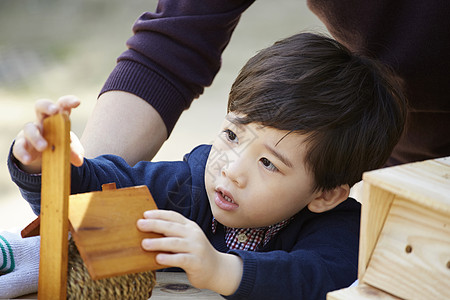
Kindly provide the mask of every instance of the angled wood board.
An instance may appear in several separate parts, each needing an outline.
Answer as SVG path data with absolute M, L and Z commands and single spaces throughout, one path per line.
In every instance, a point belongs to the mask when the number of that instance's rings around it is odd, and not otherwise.
M 144 251 L 141 246 L 142 239 L 146 237 L 151 238 L 161 237 L 161 235 L 139 231 L 136 226 L 137 219 L 141 219 L 145 210 L 158 209 L 146 185 L 135 187 L 116 189 L 106 189 L 102 191 L 71 195 L 69 201 L 69 219 L 72 236 L 92 278 L 98 279 L 126 274 L 158 269 L 164 267 L 156 263 L 155 258 L 157 253 Z

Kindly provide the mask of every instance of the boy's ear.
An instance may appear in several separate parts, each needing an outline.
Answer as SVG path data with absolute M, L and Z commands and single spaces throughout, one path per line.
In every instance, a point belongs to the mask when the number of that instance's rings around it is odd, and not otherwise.
M 348 198 L 350 190 L 349 184 L 345 184 L 330 190 L 320 192 L 317 197 L 308 204 L 308 209 L 312 212 L 317 213 L 321 213 L 332 209 Z

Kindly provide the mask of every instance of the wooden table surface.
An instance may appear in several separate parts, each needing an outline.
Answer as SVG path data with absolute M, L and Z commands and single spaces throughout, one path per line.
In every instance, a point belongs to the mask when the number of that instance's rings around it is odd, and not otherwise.
M 156 276 L 157 284 L 153 290 L 151 300 L 176 299 L 225 299 L 218 294 L 212 291 L 208 290 L 201 290 L 194 287 L 190 284 L 187 278 L 185 273 L 181 272 L 156 272 Z
M 193 287 L 189 282 L 187 278 L 185 273 L 181 272 L 156 272 L 156 277 L 157 283 L 153 290 L 151 300 L 188 299 L 213 299 L 211 300 L 220 299 L 225 299 L 218 294 L 212 291 L 208 290 L 201 290 Z M 19 299 L 37 299 L 37 294 L 33 294 L 16 298 Z

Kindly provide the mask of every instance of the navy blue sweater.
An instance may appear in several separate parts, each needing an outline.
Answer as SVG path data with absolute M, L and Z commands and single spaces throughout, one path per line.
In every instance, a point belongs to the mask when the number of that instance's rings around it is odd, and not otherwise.
M 223 226 L 218 226 L 215 234 L 211 233 L 212 216 L 204 185 L 204 177 L 206 161 L 211 147 L 202 144 L 186 155 L 183 161 L 169 162 L 141 162 L 131 168 L 121 157 L 109 155 L 101 156 L 95 159 L 86 159 L 82 167 L 72 167 L 72 194 L 100 190 L 103 183 L 115 182 L 118 188 L 140 185 L 147 185 L 159 208 L 178 211 L 188 218 L 195 221 L 203 230 L 210 242 L 218 251 L 232 253 L 242 258 L 244 268 L 242 280 L 236 293 L 227 298 L 232 299 L 325 299 L 327 292 L 350 285 L 357 277 L 358 248 L 360 217 L 360 204 L 353 199 L 349 198 L 334 209 L 320 214 L 312 213 L 306 208 L 297 213 L 293 221 L 270 240 L 265 246 L 254 251 L 228 250 L 225 241 L 225 232 Z M 18 185 L 24 197 L 31 205 L 35 213 L 40 213 L 40 176 L 25 173 L 17 167 L 14 157 L 10 154 L 8 164 L 13 181 Z

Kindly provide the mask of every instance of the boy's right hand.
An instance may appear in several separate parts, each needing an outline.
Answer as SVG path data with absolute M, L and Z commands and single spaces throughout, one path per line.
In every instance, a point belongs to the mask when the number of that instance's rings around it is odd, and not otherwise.
M 48 144 L 42 135 L 43 129 L 43 123 L 44 119 L 52 115 L 62 112 L 66 113 L 70 115 L 71 110 L 79 106 L 80 102 L 75 96 L 63 96 L 55 103 L 49 100 L 44 99 L 36 101 L 35 110 L 37 119 L 36 121 L 25 124 L 23 129 L 17 136 L 12 151 L 13 155 L 21 164 L 19 167 L 25 172 L 33 174 L 41 172 L 41 161 L 42 153 L 46 148 Z M 83 158 L 84 150 L 77 136 L 71 132 L 71 147 L 70 162 L 76 166 L 81 166 L 83 163 Z

